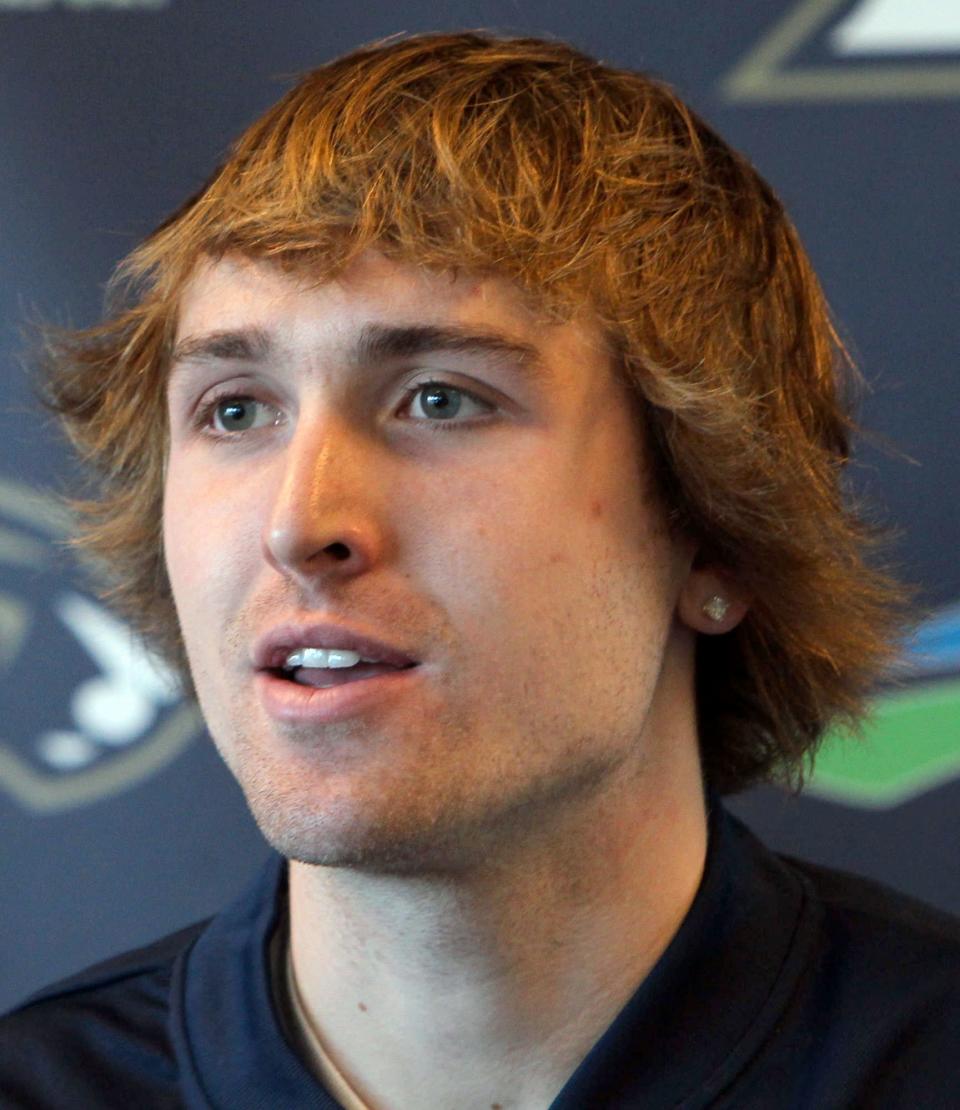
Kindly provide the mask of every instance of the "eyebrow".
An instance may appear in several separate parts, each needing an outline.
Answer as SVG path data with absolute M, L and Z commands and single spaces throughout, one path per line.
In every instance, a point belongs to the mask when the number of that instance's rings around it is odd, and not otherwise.
M 176 370 L 181 364 L 214 362 L 219 360 L 249 362 L 265 360 L 272 353 L 274 345 L 268 332 L 258 327 L 232 330 L 220 330 L 187 337 L 177 342 L 171 351 L 170 364 Z
M 433 352 L 444 352 L 491 357 L 517 368 L 523 376 L 535 382 L 544 382 L 550 378 L 549 370 L 536 347 L 495 331 L 461 326 L 399 325 L 370 324 L 363 327 L 349 355 L 351 362 L 360 365 L 371 365 L 387 360 L 409 358 Z M 219 361 L 262 362 L 276 356 L 277 346 L 269 331 L 256 327 L 220 330 L 187 337 L 177 342 L 171 353 L 171 375 L 187 364 L 200 364 Z

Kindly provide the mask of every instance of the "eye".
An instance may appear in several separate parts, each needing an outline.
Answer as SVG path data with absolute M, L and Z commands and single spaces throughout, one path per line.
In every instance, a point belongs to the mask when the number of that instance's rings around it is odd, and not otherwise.
M 202 415 L 203 420 L 218 434 L 227 434 L 246 431 L 261 427 L 274 426 L 279 422 L 280 414 L 275 407 L 248 396 L 230 396 L 213 400 Z
M 458 421 L 460 425 L 472 423 L 469 417 L 482 413 L 490 412 L 494 406 L 472 393 L 460 387 L 441 381 L 428 380 L 415 385 L 407 394 L 408 407 L 413 417 L 435 425 L 445 423 L 460 415 L 465 398 L 468 404 L 467 419 Z M 475 406 L 475 411 L 470 413 L 469 405 Z

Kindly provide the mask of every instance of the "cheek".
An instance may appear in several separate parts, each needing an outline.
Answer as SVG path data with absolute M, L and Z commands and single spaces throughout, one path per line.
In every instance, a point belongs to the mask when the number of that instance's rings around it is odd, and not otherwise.
M 438 528 L 436 513 L 409 532 L 418 537 L 411 549 L 413 573 L 424 589 L 434 594 L 464 634 L 466 642 L 485 645 L 484 655 L 473 662 L 487 670 L 512 669 L 522 660 L 526 671 L 547 647 L 563 637 L 565 623 L 576 614 L 581 620 L 597 589 L 595 574 L 610 544 L 601 499 L 594 498 L 592 508 L 549 474 L 535 475 L 529 466 L 524 481 L 461 488 L 458 507 L 448 509 L 443 527 Z
M 204 531 L 200 525 L 200 509 L 196 490 L 189 480 L 189 472 L 185 467 L 172 464 L 168 471 L 165 484 L 163 507 L 163 537 L 166 566 L 175 601 L 182 619 L 188 596 L 195 592 L 197 581 L 203 578 Z
M 192 466 L 189 453 L 171 462 L 166 478 L 163 506 L 163 531 L 166 565 L 175 596 L 179 588 L 184 591 L 206 586 L 222 577 L 221 572 L 259 548 L 259 516 L 255 501 L 256 486 L 248 480 L 216 472 L 203 476 L 199 466 Z
M 162 512 L 162 534 L 165 565 L 176 602 L 181 578 L 181 555 L 184 549 L 183 535 L 186 529 L 184 517 L 184 500 L 179 488 L 178 476 L 175 467 L 168 466 L 164 484 Z
M 238 555 L 251 549 L 235 532 L 239 514 L 227 512 L 216 489 L 200 481 L 191 471 L 189 464 L 184 460 L 170 467 L 165 487 L 163 510 L 163 536 L 166 567 L 183 635 L 188 647 L 202 635 L 204 628 L 216 627 L 222 612 L 226 582 L 231 573 L 235 574 Z

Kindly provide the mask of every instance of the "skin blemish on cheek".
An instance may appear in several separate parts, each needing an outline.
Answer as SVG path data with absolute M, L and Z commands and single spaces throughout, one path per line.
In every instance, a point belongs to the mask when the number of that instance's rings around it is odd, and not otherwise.
M 594 499 L 590 505 L 590 514 L 594 519 L 598 519 L 602 517 L 604 513 L 604 505 L 602 499 Z

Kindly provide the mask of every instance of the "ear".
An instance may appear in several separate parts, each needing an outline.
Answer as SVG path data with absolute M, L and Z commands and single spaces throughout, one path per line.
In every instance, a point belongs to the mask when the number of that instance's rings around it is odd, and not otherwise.
M 682 622 L 696 632 L 713 635 L 729 632 L 743 620 L 749 608 L 749 599 L 730 575 L 714 564 L 693 565 L 678 598 L 677 615 Z

